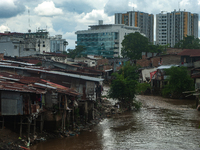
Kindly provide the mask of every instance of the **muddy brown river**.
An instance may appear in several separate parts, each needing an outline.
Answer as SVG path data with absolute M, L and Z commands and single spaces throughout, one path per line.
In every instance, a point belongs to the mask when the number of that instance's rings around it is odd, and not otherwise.
M 79 136 L 69 137 L 42 142 L 38 144 L 31 147 L 31 150 L 162 150 L 196 150 L 200 149 L 200 113 L 194 107 L 196 102 L 192 100 L 171 99 L 167 99 L 155 96 L 137 96 L 138 100 L 139 100 L 144 104 L 140 111 L 136 112 L 127 112 L 123 114 L 110 118 L 105 119 L 97 125 L 94 126 L 91 132 L 89 131 L 82 131 Z

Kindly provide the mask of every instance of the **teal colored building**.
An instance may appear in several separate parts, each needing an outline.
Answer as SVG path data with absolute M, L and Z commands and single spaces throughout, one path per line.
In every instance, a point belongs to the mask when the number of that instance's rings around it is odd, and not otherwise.
M 86 47 L 86 51 L 82 52 L 82 55 L 95 55 L 102 56 L 108 58 L 112 58 L 121 57 L 121 47 L 122 49 L 121 43 L 123 40 L 125 35 L 130 33 L 139 32 L 139 28 L 137 27 L 132 27 L 120 24 L 107 24 L 103 25 L 103 21 L 99 21 L 99 25 L 88 26 L 91 27 L 87 30 L 76 31 L 77 36 L 77 40 L 76 42 L 77 46 L 81 45 Z

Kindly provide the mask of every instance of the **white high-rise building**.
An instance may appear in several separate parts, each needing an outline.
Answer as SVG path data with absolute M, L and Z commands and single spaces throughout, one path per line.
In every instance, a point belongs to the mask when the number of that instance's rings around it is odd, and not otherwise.
M 198 38 L 198 14 L 192 14 L 191 12 L 181 11 L 180 10 L 178 11 L 174 10 L 173 12 L 169 13 L 163 11 L 160 13 L 156 15 L 156 44 L 163 45 L 169 44 L 170 47 L 174 47 L 174 45 L 184 38 L 182 37 L 189 35 L 189 36 L 193 35 L 196 38 Z
M 140 28 L 140 32 L 146 35 L 146 36 L 153 45 L 154 41 L 154 15 L 138 11 L 130 11 L 126 13 L 115 13 L 115 24 L 124 24 L 128 26 L 133 26 L 138 27 Z

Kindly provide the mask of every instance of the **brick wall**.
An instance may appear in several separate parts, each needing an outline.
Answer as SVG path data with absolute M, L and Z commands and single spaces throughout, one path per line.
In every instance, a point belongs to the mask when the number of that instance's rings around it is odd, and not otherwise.
M 158 67 L 160 64 L 160 60 L 162 59 L 159 59 L 163 57 L 153 57 L 152 59 L 151 57 L 152 66 L 154 67 Z
M 181 63 L 181 56 L 175 55 L 167 55 L 169 56 L 164 57 L 166 56 L 162 57 L 163 65 L 166 65 L 177 64 L 177 65 Z
M 177 54 L 183 51 L 182 49 L 172 48 L 167 48 L 166 53 L 169 54 Z
M 151 61 L 147 59 L 141 59 L 136 61 L 136 65 L 140 65 L 142 67 L 147 67 L 151 65 Z
M 171 54 L 173 55 L 166 55 L 156 56 L 149 59 L 148 60 L 144 54 L 142 57 L 142 59 L 138 60 L 137 60 L 136 64 L 141 66 L 142 67 L 151 67 L 149 66 L 158 67 L 160 65 L 167 65 L 178 64 L 176 65 L 180 64 L 181 60 L 181 57 L 175 54 Z M 161 64 L 160 62 L 161 60 Z
M 110 66 L 109 64 L 109 60 L 107 59 L 99 59 L 98 61 L 97 59 L 97 64 L 96 68 L 100 70 L 107 70 L 112 68 L 111 64 Z

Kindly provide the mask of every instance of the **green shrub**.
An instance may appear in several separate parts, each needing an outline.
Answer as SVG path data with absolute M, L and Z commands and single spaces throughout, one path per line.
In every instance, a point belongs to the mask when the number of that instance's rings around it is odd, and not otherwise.
M 143 94 L 146 90 L 151 88 L 150 83 L 149 83 L 143 82 L 145 83 L 138 83 L 137 86 L 136 90 L 137 94 Z

